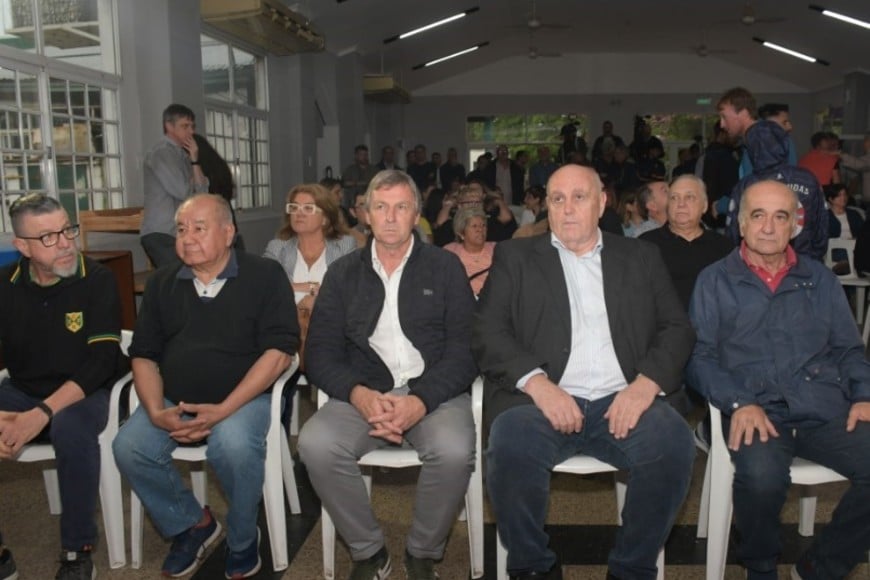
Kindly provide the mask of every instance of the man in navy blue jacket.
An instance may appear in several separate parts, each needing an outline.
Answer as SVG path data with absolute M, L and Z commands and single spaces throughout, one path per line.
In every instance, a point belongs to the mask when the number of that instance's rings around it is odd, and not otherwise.
M 689 313 L 698 338 L 687 370 L 688 382 L 723 413 L 723 428 L 735 467 L 733 487 L 735 521 L 741 540 L 737 555 L 747 568 L 749 580 L 774 580 L 777 576 L 776 564 L 781 551 L 779 517 L 790 483 L 789 470 L 793 457 L 803 457 L 837 471 L 852 482 L 825 529 L 798 562 L 791 577 L 797 580 L 845 578 L 870 547 L 870 368 L 848 303 L 836 276 L 821 263 L 795 252 L 788 243 L 797 222 L 798 196 L 785 184 L 769 179 L 750 186 L 743 195 L 739 217 L 743 245 L 702 272 L 696 284 Z
M 366 194 L 366 205 L 373 237 L 367 246 L 334 262 L 326 273 L 310 322 L 305 367 L 310 381 L 332 398 L 305 425 L 299 437 L 299 449 L 313 485 L 350 551 L 355 566 L 351 578 L 386 578 L 392 565 L 384 544 L 384 536 L 371 509 L 357 460 L 370 451 L 407 441 L 417 450 L 423 465 L 418 482 L 413 521 L 406 541 L 405 566 L 408 579 L 433 578 L 435 561 L 442 559 L 448 534 L 463 499 L 474 463 L 475 430 L 467 391 L 477 371 L 470 350 L 471 327 L 474 299 L 463 267 L 455 255 L 421 241 L 414 232 L 423 202 L 412 178 L 403 172 L 388 170 L 375 175 Z
M 765 180 L 774 180 L 785 184 L 797 194 L 798 206 L 792 244 L 796 252 L 808 255 L 818 260 L 823 260 L 827 249 L 828 231 L 828 220 L 823 192 L 814 175 L 807 170 L 787 163 L 791 146 L 788 134 L 780 125 L 772 121 L 757 121 L 748 128 L 744 137 L 746 152 L 752 162 L 753 173 L 742 178 L 732 191 L 728 230 L 733 243 L 738 244 L 740 240 L 738 217 L 742 193 L 753 184 Z

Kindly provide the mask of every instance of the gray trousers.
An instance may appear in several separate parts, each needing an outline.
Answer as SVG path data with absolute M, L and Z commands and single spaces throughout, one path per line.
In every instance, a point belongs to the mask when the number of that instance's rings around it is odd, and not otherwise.
M 384 544 L 384 535 L 373 513 L 357 460 L 370 451 L 390 446 L 389 442 L 368 435 L 371 427 L 351 404 L 332 399 L 306 422 L 300 434 L 298 448 L 314 488 L 334 522 L 337 531 L 350 548 L 352 559 L 356 561 L 371 558 Z M 406 550 L 416 558 L 442 559 L 448 535 L 465 494 L 475 458 L 475 429 L 468 394 L 462 394 L 442 404 L 406 433 L 405 439 L 418 453 L 422 466 L 417 486 L 412 525 L 406 541 Z M 408 393 L 405 388 L 396 390 L 394 394 Z

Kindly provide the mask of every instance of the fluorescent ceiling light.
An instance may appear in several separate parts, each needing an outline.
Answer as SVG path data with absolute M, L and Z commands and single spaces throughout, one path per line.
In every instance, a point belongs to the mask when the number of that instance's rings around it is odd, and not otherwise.
M 766 47 L 791 56 L 807 62 L 820 64 L 826 66 L 830 65 L 827 61 L 820 59 L 811 56 L 788 48 L 771 42 L 769 42 L 757 37 L 753 37 L 753 40 L 761 44 Z
M 476 6 L 462 12 L 442 19 L 402 34 L 388 38 L 383 41 L 386 44 L 399 40 L 408 38 L 423 32 L 454 21 L 462 18 L 479 10 L 479 7 Z
M 487 41 L 443 57 L 421 64 L 416 65 L 411 69 L 416 70 L 435 65 L 454 58 L 473 52 L 483 47 L 487 46 L 490 43 Z
M 829 10 L 821 6 L 815 5 L 809 5 L 809 9 L 817 11 L 826 16 L 851 24 L 870 30 L 870 22 L 864 21 L 853 17 Z

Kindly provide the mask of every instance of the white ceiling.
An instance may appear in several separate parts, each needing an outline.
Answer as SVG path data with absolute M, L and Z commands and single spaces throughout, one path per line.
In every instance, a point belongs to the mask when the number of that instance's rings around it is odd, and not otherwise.
M 743 0 L 537 0 L 537 18 L 545 24 L 568 25 L 561 29 L 539 28 L 531 39 L 527 23 L 530 18 L 531 0 L 284 0 L 288 5 L 308 17 L 315 28 L 327 37 L 327 51 L 339 55 L 360 53 L 366 72 L 385 72 L 394 74 L 406 89 L 415 92 L 495 63 L 520 57 L 527 60 L 530 45 L 542 53 L 561 53 L 564 57 L 538 58 L 541 74 L 533 80 L 546 91 L 547 77 L 558 74 L 562 63 L 567 68 L 581 56 L 587 59 L 596 54 L 653 54 L 690 55 L 700 69 L 711 59 L 723 60 L 735 74 L 725 85 L 741 84 L 741 72 L 747 70 L 811 92 L 841 84 L 846 73 L 859 70 L 870 73 L 870 31 L 828 18 L 808 8 L 809 2 L 793 0 L 751 0 L 749 4 L 757 19 L 750 27 L 740 22 L 748 3 Z M 384 44 L 382 40 L 478 5 L 480 10 L 459 20 L 405 40 Z M 870 0 L 814 0 L 825 7 L 870 21 Z M 830 66 L 806 63 L 767 49 L 752 40 L 754 36 L 799 50 L 830 62 Z M 412 70 L 413 66 L 488 40 L 489 45 L 471 54 L 421 70 Z M 698 45 L 705 45 L 710 53 L 704 57 L 699 55 Z

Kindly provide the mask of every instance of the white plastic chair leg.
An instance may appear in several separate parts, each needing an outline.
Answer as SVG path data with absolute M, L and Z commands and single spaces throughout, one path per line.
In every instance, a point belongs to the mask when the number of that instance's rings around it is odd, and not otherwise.
M 289 429 L 291 436 L 297 436 L 299 433 L 299 410 L 300 396 L 299 391 L 297 388 L 293 394 L 292 401 L 291 416 Z
M 273 568 L 276 572 L 286 569 L 289 565 L 284 499 L 281 446 L 279 442 L 280 435 L 284 435 L 284 428 L 279 424 L 271 426 L 268 437 L 263 490 L 263 503 L 266 516 L 272 554 Z
M 333 523 L 325 508 L 322 508 L 321 521 L 322 530 L 323 562 L 324 578 L 327 580 L 334 580 L 335 576 L 335 553 L 336 531 Z
M 481 578 L 484 574 L 484 537 L 483 504 L 482 473 L 477 469 L 472 473 L 468 490 L 465 497 L 465 512 L 467 519 L 471 573 L 471 578 Z
M 817 498 L 816 496 L 800 497 L 799 504 L 799 522 L 798 531 L 801 536 L 806 537 L 812 537 L 814 534 L 814 528 Z
M 111 442 L 101 441 L 101 466 L 99 487 L 110 568 L 120 568 L 126 565 L 124 520 L 121 479 L 113 458 L 111 448 Z
M 290 506 L 291 514 L 297 515 L 301 513 L 301 506 L 295 479 L 294 464 L 287 439 L 282 429 L 280 440 L 281 456 L 282 460 L 281 463 L 284 487 Z
M 698 538 L 708 538 L 709 522 L 710 494 L 710 487 L 712 463 L 708 452 L 700 501 L 698 522 L 696 536 Z
M 141 502 L 135 493 L 131 492 L 130 510 L 131 530 L 131 567 L 135 569 L 140 569 L 142 562 L 143 537 L 144 529 L 144 511 Z
M 50 514 L 55 515 L 60 515 L 62 512 L 62 508 L 59 490 L 59 486 L 57 474 L 57 471 L 54 467 L 43 469 L 43 476 Z
M 205 466 L 203 462 L 198 462 L 190 471 L 192 492 L 201 506 L 207 506 L 207 474 L 205 470 Z
M 711 470 L 710 497 L 710 504 L 708 524 L 706 580 L 722 580 L 724 576 L 732 510 L 732 482 L 733 476 L 729 457 L 724 460 L 715 462 Z

